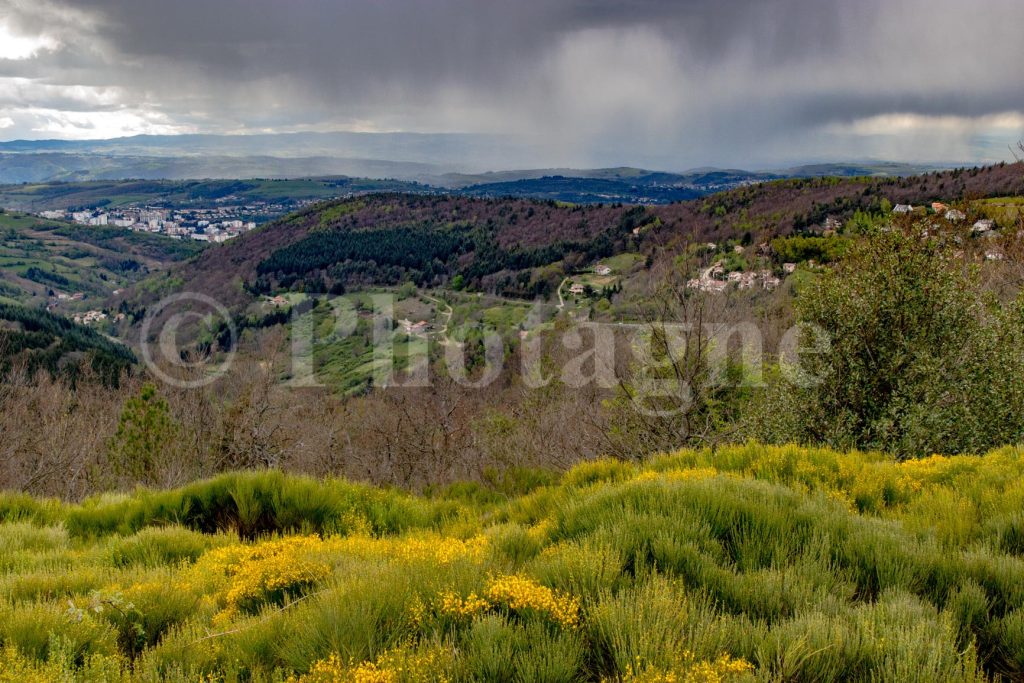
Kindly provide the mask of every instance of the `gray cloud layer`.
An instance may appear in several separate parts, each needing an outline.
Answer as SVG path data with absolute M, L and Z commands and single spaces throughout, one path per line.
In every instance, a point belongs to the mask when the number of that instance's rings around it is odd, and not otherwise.
M 1019 74 L 1024 55 L 1024 4 L 1017 0 L 683 0 L 675 2 L 590 0 L 485 2 L 481 0 L 174 0 L 0 0 L 0 37 L 38 42 L 0 49 L 0 137 L 88 137 L 135 132 L 297 130 L 333 129 L 492 132 L 524 136 L 540 165 L 634 164 L 679 169 L 700 164 L 762 165 L 819 158 L 875 157 L 914 160 L 977 160 L 1008 157 L 1005 143 L 1024 135 L 1024 91 Z

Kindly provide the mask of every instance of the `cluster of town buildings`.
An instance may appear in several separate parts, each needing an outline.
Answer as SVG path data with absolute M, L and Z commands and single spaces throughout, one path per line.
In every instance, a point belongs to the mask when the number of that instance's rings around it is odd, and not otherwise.
M 214 200 L 210 206 L 173 209 L 150 206 L 130 206 L 116 209 L 102 208 L 85 209 L 76 211 L 54 210 L 39 212 L 39 216 L 49 219 L 69 220 L 81 225 L 96 226 L 110 226 L 161 234 L 174 238 L 186 238 L 211 242 L 224 242 L 256 227 L 258 222 L 275 218 L 302 208 L 315 200 L 291 200 L 273 203 L 256 200 L 245 204 L 224 203 L 228 197 Z
M 69 220 L 81 225 L 96 226 L 110 226 L 161 234 L 177 239 L 185 238 L 213 242 L 224 242 L 256 227 L 255 221 L 243 221 L 232 207 L 222 207 L 182 211 L 160 208 L 145 207 L 110 210 L 89 209 L 80 211 L 44 211 L 39 214 L 42 218 Z
M 933 214 L 942 216 L 951 223 L 962 223 L 967 219 L 967 215 L 961 210 L 952 208 L 941 202 L 931 202 L 931 210 Z M 972 231 L 975 235 L 988 236 L 996 236 L 996 226 L 994 221 L 990 219 L 980 219 L 973 224 Z M 907 204 L 898 204 L 893 207 L 892 212 L 900 215 L 917 213 L 925 211 L 924 207 L 917 207 Z
M 967 219 L 967 215 L 962 211 L 951 208 L 942 202 L 933 202 L 930 207 L 933 214 L 942 216 L 951 223 L 963 224 Z M 971 227 L 971 232 L 975 237 L 986 238 L 994 238 L 999 236 L 998 227 L 993 219 L 978 219 Z M 907 214 L 927 212 L 926 207 L 916 207 L 906 204 L 898 204 L 893 207 L 893 214 Z M 990 248 L 985 250 L 984 255 L 985 260 L 995 261 L 1004 260 L 1005 256 L 998 248 Z

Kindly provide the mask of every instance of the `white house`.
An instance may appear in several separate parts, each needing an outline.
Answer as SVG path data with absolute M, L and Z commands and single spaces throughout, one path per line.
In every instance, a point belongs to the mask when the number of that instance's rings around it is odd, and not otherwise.
M 985 233 L 994 229 L 995 225 L 994 221 L 990 219 L 983 219 L 977 221 L 972 228 L 972 232 L 977 233 Z

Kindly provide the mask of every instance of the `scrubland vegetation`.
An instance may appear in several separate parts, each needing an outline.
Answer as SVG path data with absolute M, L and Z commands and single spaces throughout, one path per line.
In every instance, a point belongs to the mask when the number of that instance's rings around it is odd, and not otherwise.
M 749 444 L 714 450 L 686 450 L 635 465 L 606 460 L 579 465 L 558 478 L 542 471 L 517 471 L 501 490 L 460 483 L 423 497 L 331 479 L 318 481 L 270 472 L 229 474 L 177 489 L 98 497 L 74 505 L 16 495 L 0 497 L 0 535 L 5 549 L 0 570 L 1 680 L 160 680 L 433 681 L 437 680 L 616 681 L 888 680 L 919 681 L 1017 680 L 1024 672 L 1024 520 L 1024 452 L 1009 447 L 981 456 L 936 457 L 899 463 L 883 455 Z

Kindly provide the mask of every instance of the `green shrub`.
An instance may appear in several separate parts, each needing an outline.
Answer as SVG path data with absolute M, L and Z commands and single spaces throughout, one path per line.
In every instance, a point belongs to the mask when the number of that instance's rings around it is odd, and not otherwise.
M 118 652 L 116 632 L 110 625 L 90 614 L 69 608 L 67 604 L 53 603 L 24 603 L 26 604 L 0 606 L 0 643 L 13 647 L 23 655 L 41 662 L 48 661 L 57 644 L 66 652 L 71 652 L 74 659 L 78 660 L 90 654 L 114 655 Z
M 529 573 L 537 578 L 539 582 L 562 592 L 578 596 L 585 601 L 595 598 L 600 594 L 617 589 L 622 581 L 623 558 L 618 549 L 609 544 L 568 541 L 549 547 L 529 564 Z
M 184 561 L 194 561 L 204 552 L 217 545 L 227 542 L 225 537 L 212 536 L 178 526 L 144 528 L 131 536 L 112 539 L 108 550 L 111 563 L 119 568 L 134 565 L 150 566 L 171 565 Z
M 615 595 L 605 593 L 588 611 L 588 618 L 592 665 L 605 675 L 615 677 L 624 675 L 638 664 L 669 668 L 674 664 L 673 656 L 684 651 L 692 653 L 700 659 L 710 659 L 728 650 L 734 634 L 732 625 L 720 616 L 706 597 L 688 594 L 677 584 L 661 577 L 654 576 Z

